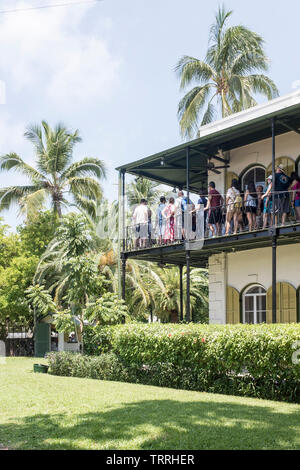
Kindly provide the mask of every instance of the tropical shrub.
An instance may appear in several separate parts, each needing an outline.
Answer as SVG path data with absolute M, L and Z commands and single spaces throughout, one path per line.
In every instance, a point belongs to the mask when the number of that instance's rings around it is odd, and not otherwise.
M 111 327 L 98 325 L 96 326 L 86 325 L 83 331 L 83 340 L 85 347 L 85 354 L 91 356 L 96 356 L 111 351 L 112 345 L 111 343 L 113 330 Z
M 255 326 L 245 325 L 230 326 L 196 325 L 135 325 L 123 325 L 114 330 L 112 343 L 113 351 L 117 354 L 121 361 L 129 365 L 156 367 L 160 364 L 169 364 L 180 373 L 190 371 L 189 375 L 194 377 L 192 389 L 222 393 L 233 393 L 264 398 L 300 401 L 300 365 L 294 364 L 292 359 L 295 354 L 296 342 L 300 340 L 300 325 L 259 325 Z M 197 376 L 197 384 L 195 384 L 195 376 Z
M 297 354 L 297 343 L 300 339 L 300 325 L 259 325 L 255 326 L 245 325 L 228 326 L 198 325 L 166 325 L 158 324 L 151 325 L 129 324 L 107 328 L 103 342 L 105 346 L 98 349 L 93 342 L 93 347 L 96 352 L 113 350 L 107 354 L 101 354 L 99 358 L 85 356 L 80 359 L 74 359 L 74 355 L 50 354 L 51 373 L 82 377 L 92 377 L 104 380 L 115 380 L 152 385 L 207 392 L 246 396 L 294 402 L 300 403 L 300 366 L 297 362 L 300 358 L 300 352 Z M 93 340 L 97 342 L 95 335 Z
M 81 377 L 92 378 L 102 380 L 122 380 L 124 375 L 122 365 L 118 358 L 112 353 L 104 354 L 97 357 L 83 356 L 83 355 L 70 352 L 61 352 L 57 353 L 49 353 L 47 356 L 50 368 L 49 372 L 55 375 L 60 376 Z

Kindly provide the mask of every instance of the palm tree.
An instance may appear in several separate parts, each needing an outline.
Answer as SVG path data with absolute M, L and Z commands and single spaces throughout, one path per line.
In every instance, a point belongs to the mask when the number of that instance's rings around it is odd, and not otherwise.
M 172 268 L 166 269 L 156 268 L 156 277 L 152 283 L 152 293 L 154 301 L 154 313 L 158 316 L 166 320 L 170 320 L 175 323 L 179 321 L 180 305 L 180 274 L 178 268 Z M 203 310 L 208 308 L 208 279 L 207 270 L 198 268 L 191 269 L 190 278 L 190 298 L 192 315 L 195 316 L 195 311 L 197 308 Z M 186 306 L 186 290 L 184 287 L 183 296 L 183 305 Z M 183 285 L 186 286 L 186 273 L 183 274 Z
M 0 190 L 0 210 L 7 209 L 15 202 L 27 210 L 38 211 L 50 197 L 54 215 L 61 217 L 63 208 L 74 205 L 94 216 L 96 212 L 97 202 L 102 195 L 102 191 L 99 181 L 106 174 L 104 162 L 95 158 L 86 158 L 72 164 L 74 146 L 81 141 L 78 130 L 72 132 L 60 123 L 53 130 L 47 122 L 43 121 L 41 126 L 31 125 L 25 133 L 25 137 L 35 146 L 36 168 L 28 164 L 17 153 L 10 153 L 0 157 L 0 170 L 15 170 L 29 179 L 29 185 L 7 187 Z
M 54 294 L 55 301 L 59 304 L 68 289 L 70 273 L 70 267 L 72 260 L 77 259 L 86 255 L 92 256 L 95 252 L 98 245 L 98 241 L 95 232 L 85 217 L 77 214 L 70 214 L 63 217 L 60 225 L 56 230 L 54 238 L 49 244 L 45 253 L 41 256 L 34 278 L 34 283 L 40 284 L 44 283 L 52 295 Z
M 182 91 L 192 84 L 196 84 L 181 100 L 178 107 L 178 116 L 180 121 L 181 133 L 183 137 L 190 138 L 198 133 L 200 117 L 202 126 L 211 122 L 218 116 L 218 111 L 221 110 L 222 118 L 256 105 L 255 94 L 262 94 L 270 100 L 278 95 L 278 90 L 273 80 L 258 72 L 267 72 L 269 68 L 269 61 L 264 51 L 264 42 L 261 36 L 241 25 L 226 28 L 227 21 L 234 12 L 226 10 L 223 5 L 218 11 L 215 18 L 215 22 L 211 27 L 209 39 L 209 47 L 204 61 L 190 56 L 181 57 L 175 69 L 180 79 L 180 87 Z
M 156 202 L 160 194 L 158 188 L 159 184 L 145 178 L 137 178 L 136 180 L 127 185 L 126 192 L 129 208 L 139 204 L 141 199 L 146 199 L 150 205 Z

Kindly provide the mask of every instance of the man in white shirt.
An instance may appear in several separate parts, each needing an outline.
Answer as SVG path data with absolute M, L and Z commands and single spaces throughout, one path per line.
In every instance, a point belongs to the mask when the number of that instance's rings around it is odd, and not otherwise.
M 133 223 L 135 230 L 136 242 L 136 248 L 142 247 L 146 247 L 146 245 L 148 234 L 148 214 L 147 201 L 144 199 L 142 199 L 139 205 L 135 209 L 133 215 Z
M 183 228 L 182 219 L 183 215 L 182 210 L 182 203 L 184 196 L 184 195 L 183 191 L 178 191 L 178 196 L 175 202 L 175 239 L 177 240 L 181 240 L 183 236 Z

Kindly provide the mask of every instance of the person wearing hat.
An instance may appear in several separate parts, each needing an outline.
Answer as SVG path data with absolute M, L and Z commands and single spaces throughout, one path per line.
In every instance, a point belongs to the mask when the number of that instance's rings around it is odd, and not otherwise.
M 275 210 L 279 216 L 282 216 L 281 222 L 284 226 L 286 222 L 287 215 L 290 211 L 290 203 L 289 188 L 292 183 L 292 179 L 285 174 L 284 168 L 285 167 L 281 164 L 277 166 L 275 178 Z M 278 216 L 276 216 L 276 224 L 279 224 Z
M 265 188 L 265 192 L 262 196 L 261 198 L 264 203 L 263 218 L 263 229 L 267 228 L 269 215 L 270 215 L 271 219 L 271 224 L 273 219 L 272 216 L 272 175 L 270 175 L 267 179 L 267 187 Z

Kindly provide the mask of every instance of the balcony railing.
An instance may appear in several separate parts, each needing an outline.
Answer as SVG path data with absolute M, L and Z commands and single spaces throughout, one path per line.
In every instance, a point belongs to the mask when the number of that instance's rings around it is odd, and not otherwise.
M 258 196 L 256 207 L 249 201 L 244 201 L 244 195 L 241 195 L 241 200 L 208 208 L 203 205 L 197 206 L 189 205 L 184 212 L 180 212 L 167 219 L 155 217 L 157 211 L 149 207 L 152 215 L 146 223 L 128 225 L 125 229 L 125 242 L 124 247 L 127 252 L 172 245 L 181 244 L 185 241 L 203 241 L 207 239 L 231 236 L 239 233 L 256 232 L 269 229 L 271 227 L 292 226 L 300 223 L 300 202 L 295 202 L 295 191 L 276 192 L 274 196 L 275 206 L 275 223 L 273 223 L 273 199 L 272 195 L 262 200 Z M 223 200 L 226 201 L 226 196 L 222 195 Z

